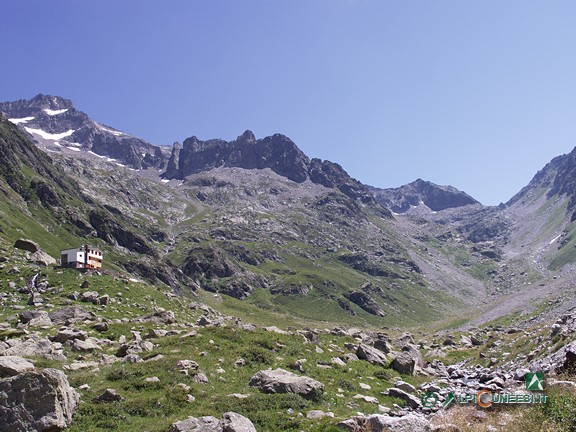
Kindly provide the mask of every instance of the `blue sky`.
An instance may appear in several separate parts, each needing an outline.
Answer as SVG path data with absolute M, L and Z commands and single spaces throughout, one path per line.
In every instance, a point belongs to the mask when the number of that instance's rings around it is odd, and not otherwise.
M 190 137 L 233 139 L 249 128 L 260 138 L 277 132 L 289 136 L 307 155 L 338 162 L 354 177 L 367 184 L 383 187 L 396 187 L 419 178 L 460 188 L 486 205 L 506 201 L 553 157 L 571 151 L 576 144 L 576 1 L 357 0 L 180 0 L 160 1 L 132 0 L 0 0 L 3 60 L 0 69 L 0 101 L 30 98 L 39 93 L 65 96 L 94 119 L 161 145 Z

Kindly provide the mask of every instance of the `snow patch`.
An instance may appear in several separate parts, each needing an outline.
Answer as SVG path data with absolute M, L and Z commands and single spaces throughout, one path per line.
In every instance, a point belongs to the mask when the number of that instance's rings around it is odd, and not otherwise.
M 558 240 L 561 236 L 561 234 L 551 240 L 549 243 L 551 245 Z
M 79 148 L 73 147 L 68 147 L 69 149 L 75 151 L 80 152 L 81 150 Z
M 23 118 L 19 118 L 7 119 L 14 124 L 26 123 L 34 119 L 34 117 L 27 117 Z
M 68 143 L 67 145 L 71 147 L 81 147 L 81 145 L 82 144 L 78 143 L 72 142 L 74 143 Z
M 126 166 L 120 163 L 116 163 L 116 165 L 122 167 L 126 167 Z
M 55 110 L 47 109 L 43 109 L 44 112 L 49 115 L 52 116 L 64 113 L 65 112 L 69 110 L 67 109 Z
M 38 135 L 45 139 L 50 140 L 54 140 L 56 141 L 61 139 L 72 135 L 72 134 L 76 131 L 71 129 L 65 132 L 57 134 L 52 134 L 44 131 L 40 129 L 36 129 L 25 127 L 25 130 L 30 133 Z
M 107 128 L 102 125 L 98 124 L 98 127 L 102 130 L 106 132 L 110 133 L 116 136 L 119 136 L 126 135 L 125 133 L 111 129 Z
M 106 156 L 99 155 L 92 151 L 88 151 L 88 153 L 100 158 L 106 158 Z
M 162 179 L 161 182 L 163 183 L 167 183 L 171 180 L 166 179 Z

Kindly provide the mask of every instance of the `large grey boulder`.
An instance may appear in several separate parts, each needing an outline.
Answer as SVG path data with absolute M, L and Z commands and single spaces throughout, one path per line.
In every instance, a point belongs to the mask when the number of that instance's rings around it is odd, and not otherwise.
M 228 412 L 223 414 L 221 421 L 212 416 L 197 417 L 189 417 L 188 419 L 176 422 L 171 425 L 169 432 L 257 432 L 252 422 L 247 418 L 234 412 Z
M 9 355 L 24 357 L 31 357 L 40 356 L 49 359 L 66 360 L 66 358 L 63 354 L 61 349 L 56 349 L 50 340 L 38 336 L 33 334 L 30 334 L 24 338 L 12 339 L 7 340 L 3 345 L 0 345 L 0 355 L 6 356 Z
M 49 316 L 48 312 L 40 310 L 26 310 L 21 312 L 19 317 L 20 321 L 24 324 L 35 325 L 51 325 L 52 322 Z
M 21 357 L 15 356 L 0 356 L 0 377 L 14 376 L 24 372 L 32 371 L 35 369 L 33 364 L 29 361 Z
M 257 373 L 253 376 L 249 382 L 249 386 L 258 388 L 265 393 L 293 393 L 298 394 L 308 399 L 313 399 L 321 395 L 324 390 L 324 385 L 320 382 L 308 377 L 297 375 L 279 368 L 274 370 L 264 370 Z
M 408 375 L 412 375 L 415 373 L 416 363 L 415 359 L 411 357 L 409 353 L 403 352 L 393 359 L 392 368 L 398 372 L 402 374 Z
M 168 431 L 169 432 L 223 432 L 222 426 L 219 420 L 212 416 L 198 417 L 200 418 L 190 417 L 185 420 L 179 421 L 172 424 Z
M 71 425 L 73 415 L 79 403 L 79 397 L 75 390 L 70 386 L 66 377 L 63 372 L 55 369 L 46 369 L 41 372 L 26 372 L 7 379 L 0 380 L 0 428 L 0 432 L 53 432 L 60 431 Z
M 223 413 L 223 417 L 221 421 L 223 432 L 256 432 L 256 429 L 252 422 L 247 418 L 239 414 L 232 412 Z
M 15 242 L 14 246 L 15 248 L 27 251 L 34 253 L 40 251 L 40 248 L 41 249 L 39 244 L 31 240 L 27 239 L 19 239 Z
M 430 422 L 423 416 L 413 414 L 409 414 L 401 417 L 393 417 L 385 415 L 372 415 L 368 417 L 368 424 L 370 428 L 369 430 L 375 432 L 431 432 L 431 427 Z
M 30 262 L 47 267 L 51 265 L 55 265 L 57 262 L 57 260 L 45 252 L 40 250 L 32 254 L 29 259 Z
M 96 316 L 92 313 L 80 307 L 76 306 L 70 306 L 50 313 L 49 314 L 50 319 L 55 323 L 63 323 L 67 325 L 81 321 L 94 320 Z
M 429 421 L 423 416 L 415 414 L 410 414 L 399 417 L 393 417 L 386 415 L 375 414 L 368 416 L 360 416 L 351 418 L 338 423 L 339 427 L 350 432 L 431 432 L 431 426 Z
M 379 365 L 385 367 L 387 367 L 389 363 L 388 357 L 384 353 L 377 349 L 368 345 L 361 343 L 358 347 L 356 354 L 357 354 L 358 358 L 365 360 L 372 364 Z
M 419 398 L 405 391 L 398 388 L 391 388 L 386 391 L 389 396 L 396 397 L 403 400 L 408 403 L 408 404 L 412 409 L 416 409 L 421 407 L 421 402 Z

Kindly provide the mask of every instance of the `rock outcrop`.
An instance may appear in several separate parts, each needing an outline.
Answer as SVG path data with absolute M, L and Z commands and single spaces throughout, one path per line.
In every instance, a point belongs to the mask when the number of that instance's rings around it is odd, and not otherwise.
M 64 373 L 55 369 L 46 369 L 41 372 L 26 372 L 0 381 L 0 432 L 53 432 L 62 430 L 71 425 L 73 415 L 79 403 L 79 397 L 75 390 L 71 388 Z

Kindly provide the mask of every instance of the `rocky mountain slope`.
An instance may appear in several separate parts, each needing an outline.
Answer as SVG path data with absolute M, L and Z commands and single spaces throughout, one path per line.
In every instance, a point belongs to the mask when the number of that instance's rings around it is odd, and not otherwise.
M 188 139 L 170 151 L 105 130 L 62 98 L 39 96 L 32 100 L 1 104 L 12 120 L 0 118 L 0 411 L 23 414 L 0 425 L 0 430 L 62 430 L 193 430 L 200 424 L 221 430 L 297 431 L 372 430 L 468 430 L 457 414 L 476 416 L 486 429 L 523 423 L 523 430 L 558 430 L 576 415 L 563 401 L 576 401 L 573 391 L 551 381 L 550 411 L 524 407 L 502 418 L 477 408 L 459 406 L 449 411 L 441 408 L 451 392 L 477 391 L 518 392 L 529 369 L 562 374 L 572 382 L 576 300 L 572 291 L 574 264 L 574 153 L 553 159 L 509 204 L 486 208 L 462 192 L 419 180 L 390 194 L 357 183 L 338 164 L 309 158 L 288 138 L 280 134 L 258 140 L 249 130 L 233 141 Z M 105 270 L 85 273 L 56 267 L 46 256 L 85 242 L 105 250 Z M 20 400 L 10 391 L 35 387 L 50 396 L 42 407 Z M 66 132 L 86 127 L 93 136 L 73 146 Z M 34 239 L 44 251 L 21 250 L 21 237 Z M 385 198 L 389 207 L 417 206 L 395 216 L 378 202 Z M 127 151 L 105 150 L 93 144 L 100 139 Z M 423 406 L 426 392 L 435 394 L 436 405 Z M 18 423 L 30 413 L 33 423 Z
M 526 208 L 526 200 L 517 198 L 502 207 L 485 207 L 460 190 L 419 180 L 396 189 L 370 188 L 351 178 L 339 164 L 308 158 L 289 138 L 279 134 L 258 140 L 249 130 L 233 141 L 188 139 L 170 149 L 155 146 L 96 122 L 74 108 L 71 102 L 58 97 L 38 95 L 33 100 L 2 103 L 0 109 L 8 114 L 12 123 L 51 155 L 52 175 L 28 157 L 34 180 L 23 189 L 41 190 L 38 208 L 55 227 L 60 219 L 72 225 L 66 231 L 84 240 L 100 238 L 114 258 L 112 265 L 170 285 L 175 291 L 199 288 L 224 295 L 224 303 L 233 308 L 233 297 L 269 312 L 336 321 L 383 323 L 389 325 L 449 317 L 454 308 L 474 306 L 504 315 L 515 308 L 492 309 L 493 302 L 513 293 L 520 293 L 527 284 L 551 282 L 547 296 L 553 297 L 566 284 L 571 255 L 568 213 L 555 212 L 557 220 L 525 218 L 526 214 L 541 214 L 537 207 Z M 571 163 L 569 157 L 559 157 L 520 194 L 548 190 L 538 196 L 556 198 L 553 205 L 570 207 L 567 193 Z M 539 234 L 539 244 L 525 245 L 523 234 L 542 233 L 544 224 L 554 236 Z M 51 252 L 57 256 L 57 246 L 73 241 L 50 234 Z M 58 197 L 72 195 L 77 201 L 63 207 Z M 32 204 L 25 200 L 17 209 L 8 204 L 14 215 Z M 550 241 L 563 232 L 556 240 L 565 248 L 559 252 Z M 525 220 L 542 220 L 538 227 L 526 225 Z M 20 151 L 29 154 L 20 140 Z M 7 182 L 15 182 L 7 172 Z

